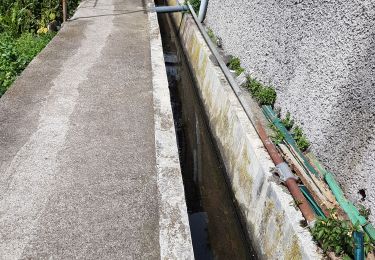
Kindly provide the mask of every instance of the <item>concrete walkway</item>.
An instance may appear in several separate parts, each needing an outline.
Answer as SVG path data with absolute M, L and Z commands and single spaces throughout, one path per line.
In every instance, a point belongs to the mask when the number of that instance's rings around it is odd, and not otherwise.
M 191 242 L 175 138 L 159 32 L 155 13 L 147 13 L 145 0 L 92 0 L 83 2 L 76 14 L 45 49 L 29 66 L 10 89 L 0 100 L 0 259 L 188 259 L 193 257 Z

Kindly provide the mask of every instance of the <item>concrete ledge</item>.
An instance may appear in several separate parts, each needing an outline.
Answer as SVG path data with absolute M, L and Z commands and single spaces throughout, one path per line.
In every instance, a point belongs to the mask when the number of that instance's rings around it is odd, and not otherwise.
M 194 257 L 187 211 L 178 151 L 169 91 L 160 32 L 156 13 L 149 12 L 151 58 L 153 75 L 152 81 L 153 85 L 154 116 L 155 124 L 156 168 L 158 179 L 159 213 L 159 220 L 160 232 L 159 236 L 160 246 L 160 259 L 194 259 Z M 154 7 L 150 0 L 149 8 Z
M 181 41 L 197 83 L 197 87 L 209 120 L 210 127 L 216 140 L 225 164 L 232 189 L 239 204 L 242 215 L 248 227 L 247 231 L 252 239 L 260 257 L 267 259 L 318 259 L 322 257 L 308 230 L 300 226 L 300 222 L 303 218 L 301 213 L 294 207 L 294 201 L 285 188 L 276 183 L 271 172 L 274 165 L 265 149 L 254 128 L 249 120 L 219 67 L 214 65 L 210 58 L 211 53 L 191 15 L 173 14 L 175 23 L 179 28 Z M 176 4 L 176 0 L 171 0 L 169 4 Z

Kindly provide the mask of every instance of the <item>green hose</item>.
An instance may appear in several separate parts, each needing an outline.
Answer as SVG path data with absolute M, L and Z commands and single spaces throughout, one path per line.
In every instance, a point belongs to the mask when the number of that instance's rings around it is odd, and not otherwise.
M 271 106 L 262 106 L 262 109 L 267 118 L 272 122 L 283 135 L 286 141 L 293 149 L 299 156 L 302 160 L 302 163 L 304 166 L 308 171 L 308 173 L 312 172 L 315 176 L 319 177 L 319 174 L 309 162 L 298 147 L 293 137 L 285 127 L 281 121 L 273 110 Z
M 311 207 L 314 211 L 317 216 L 324 218 L 326 217 L 323 211 L 322 210 L 313 198 L 312 196 L 306 187 L 307 186 L 301 185 L 299 185 L 299 187 L 304 196 L 305 196 Z

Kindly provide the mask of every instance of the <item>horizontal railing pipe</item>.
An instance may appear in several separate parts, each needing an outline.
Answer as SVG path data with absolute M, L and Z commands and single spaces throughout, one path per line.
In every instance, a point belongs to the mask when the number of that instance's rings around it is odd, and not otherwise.
M 189 9 L 187 5 L 178 5 L 174 6 L 158 6 L 153 8 L 153 11 L 159 13 L 166 13 L 181 12 L 188 11 Z

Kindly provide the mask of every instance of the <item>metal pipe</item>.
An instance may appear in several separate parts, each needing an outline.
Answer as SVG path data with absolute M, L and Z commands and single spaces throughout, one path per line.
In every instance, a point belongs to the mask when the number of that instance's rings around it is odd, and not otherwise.
M 222 59 L 216 48 L 213 44 L 210 38 L 207 34 L 201 23 L 200 23 L 194 10 L 192 6 L 188 3 L 188 5 L 190 12 L 204 39 L 223 72 L 231 87 L 237 97 L 247 116 L 254 127 L 255 128 L 256 128 L 254 124 L 257 120 L 256 116 L 251 112 L 251 108 L 250 107 L 247 103 L 247 101 L 242 91 L 236 82 L 231 73 Z
M 198 16 L 198 20 L 202 23 L 204 20 L 206 16 L 208 4 L 208 0 L 201 0 L 201 2 Z
M 63 15 L 63 22 L 66 22 L 67 18 L 67 0 L 62 0 Z
M 264 128 L 259 121 L 256 128 L 259 136 L 275 164 L 281 179 L 282 179 L 287 187 L 290 193 L 298 205 L 297 205 L 311 228 L 315 222 L 315 214 L 307 200 L 301 191 L 296 181 L 297 179 L 283 159 L 277 150 L 275 146 L 269 138 Z
M 189 9 L 187 5 L 177 5 L 175 6 L 159 6 L 152 8 L 153 13 L 154 12 L 161 13 L 166 13 L 179 12 L 188 11 Z

